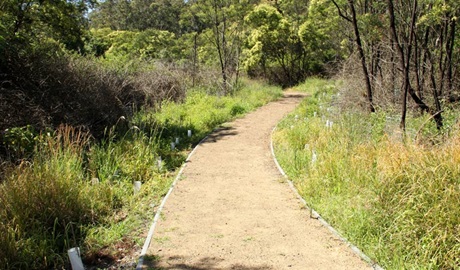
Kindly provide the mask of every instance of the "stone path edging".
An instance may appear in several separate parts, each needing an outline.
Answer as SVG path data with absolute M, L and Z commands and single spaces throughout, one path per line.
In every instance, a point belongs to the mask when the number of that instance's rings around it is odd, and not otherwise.
M 352 252 L 359 257 L 371 267 L 376 270 L 384 270 L 378 264 L 374 262 L 360 250 L 343 237 L 318 214 L 314 209 L 310 208 L 305 200 L 301 197 L 291 181 L 289 179 L 282 168 L 279 164 L 274 153 L 272 136 L 277 127 L 277 123 L 270 133 L 270 148 L 272 157 L 279 171 L 285 178 L 288 183 L 290 188 L 305 207 L 311 211 L 311 215 L 320 222 L 323 227 L 325 227 L 347 247 L 351 249 Z M 184 169 L 186 168 L 187 164 L 198 148 L 204 142 L 209 138 L 209 134 L 199 142 L 193 149 L 188 156 L 185 163 L 181 167 L 179 171 L 165 196 L 162 200 L 161 203 L 156 212 L 147 236 L 141 252 L 139 258 L 136 270 L 144 269 L 145 258 L 155 233 L 155 230 L 160 219 L 161 213 L 168 209 L 164 209 L 166 202 L 179 181 L 182 177 Z
M 299 199 L 304 205 L 311 213 L 311 217 L 317 219 L 325 227 L 332 233 L 348 246 L 352 249 L 351 250 L 361 258 L 372 266 L 374 270 L 385 270 L 365 254 L 357 247 L 351 243 L 336 230 L 325 220 L 311 207 L 308 204 L 302 197 L 297 190 L 292 182 L 282 168 L 277 159 L 274 151 L 273 140 L 273 134 L 276 130 L 278 126 L 275 126 L 272 131 L 270 137 L 270 148 L 273 159 L 275 164 L 279 171 L 283 176 L 286 180 L 290 188 Z
M 199 146 L 209 137 L 206 136 L 196 145 L 187 157 L 184 163 L 181 167 L 178 173 L 170 187 L 167 194 L 165 196 L 156 212 L 147 236 L 140 254 L 138 263 L 135 270 L 141 270 L 143 266 L 144 262 L 144 258 L 147 252 L 154 234 L 155 229 L 158 221 L 160 217 L 161 213 L 168 198 L 174 189 L 177 183 L 180 179 L 187 164 L 187 163 L 196 151 Z

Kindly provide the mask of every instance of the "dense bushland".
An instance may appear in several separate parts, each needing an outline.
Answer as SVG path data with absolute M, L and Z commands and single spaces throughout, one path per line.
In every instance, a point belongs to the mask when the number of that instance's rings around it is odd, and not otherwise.
M 58 268 L 67 265 L 66 249 L 73 246 L 81 246 L 86 263 L 103 266 L 128 255 L 134 252 L 142 241 L 143 230 L 152 217 L 152 205 L 158 203 L 169 187 L 175 171 L 185 160 L 185 152 L 219 124 L 239 116 L 280 96 L 280 89 L 245 80 L 236 68 L 238 62 L 229 56 L 237 51 L 226 41 L 218 39 L 222 46 L 220 52 L 210 40 L 222 30 L 220 26 L 213 30 L 207 27 L 200 28 L 203 35 L 178 30 L 179 20 L 172 18 L 174 23 L 163 29 L 153 29 L 158 22 L 150 21 L 145 28 L 137 24 L 144 21 L 140 17 L 130 26 L 113 31 L 104 19 L 117 13 L 104 13 L 110 2 L 98 4 L 94 1 L 30 1 L 22 3 L 9 0 L 0 3 L 0 114 L 5 117 L 0 118 L 0 228 L 4 233 L 0 237 L 0 264 L 9 269 L 31 269 Z M 141 181 L 144 185 L 139 193 L 133 194 L 133 181 Z M 182 9 L 184 3 L 177 2 L 171 9 L 188 16 Z M 92 25 L 99 28 L 89 29 L 89 17 L 94 18 Z M 209 24 L 207 13 L 198 16 Z M 146 16 L 131 9 L 132 16 Z M 177 140 L 181 142 L 172 149 L 170 143 Z M 93 14 L 87 15 L 89 7 L 93 8 Z M 222 65 L 219 71 L 218 54 Z M 186 136 L 189 129 L 193 137 Z M 131 8 L 135 4 L 126 2 Z
M 460 267 L 460 244 L 458 237 L 460 210 L 460 173 L 458 165 L 460 148 L 458 118 L 453 108 L 445 111 L 445 126 L 440 134 L 428 116 L 411 115 L 406 135 L 398 129 L 398 117 L 394 112 L 381 110 L 373 115 L 351 107 L 347 96 L 342 93 L 342 83 L 311 79 L 295 89 L 311 92 L 312 96 L 306 99 L 297 110 L 280 123 L 274 137 L 276 154 L 280 163 L 310 206 L 314 208 L 346 237 L 386 269 L 454 269 Z
M 281 92 L 279 88 L 265 86 L 259 83 L 247 81 L 233 96 L 219 97 L 200 89 L 190 90 L 182 104 L 167 100 L 162 101 L 161 109 L 145 110 L 134 115 L 133 120 L 121 120 L 111 128 L 107 129 L 105 136 L 97 141 L 85 130 L 63 125 L 55 131 L 35 134 L 28 129 L 13 129 L 18 136 L 10 136 L 7 147 L 13 147 L 20 152 L 31 145 L 34 150 L 30 159 L 25 159 L 17 166 L 2 164 L 6 167 L 0 189 L 0 226 L 3 232 L 0 238 L 0 263 L 8 269 L 32 269 L 57 268 L 67 263 L 66 250 L 73 246 L 80 246 L 87 264 L 110 263 L 138 250 L 143 240 L 142 235 L 152 217 L 152 203 L 156 205 L 169 188 L 176 168 L 182 165 L 189 148 L 218 125 L 279 97 Z M 133 194 L 133 181 L 143 182 L 141 192 Z M 31 137 L 31 144 L 20 144 L 19 136 Z M 169 144 L 179 138 L 179 143 L 173 150 Z M 128 127 L 123 134 L 118 130 L 120 125 Z M 187 137 L 187 129 L 192 131 L 193 137 Z
M 185 159 L 182 152 L 220 123 L 250 110 L 279 95 L 279 90 L 254 85 L 244 79 L 245 75 L 285 87 L 295 85 L 312 75 L 329 76 L 339 74 L 342 82 L 339 92 L 330 100 L 334 87 L 317 80 L 320 89 L 328 89 L 326 94 L 318 93 L 298 110 L 298 115 L 281 124 L 284 141 L 277 150 L 293 162 L 287 169 L 297 181 L 308 201 L 340 228 L 348 228 L 345 234 L 388 268 L 410 268 L 415 265 L 430 268 L 458 268 L 458 239 L 452 237 L 458 229 L 458 186 L 455 166 L 457 129 L 454 124 L 459 84 L 459 4 L 455 1 L 323 1 L 293 0 L 271 1 L 250 0 L 72 1 L 2 0 L 0 4 L 0 116 L 0 136 L 1 228 L 0 262 L 10 268 L 40 268 L 62 266 L 66 260 L 62 255 L 68 246 L 81 245 L 88 261 L 111 260 L 122 257 L 139 242 L 139 233 L 134 228 L 145 220 L 146 205 L 160 198 L 170 183 L 172 171 Z M 136 180 L 144 181 L 143 191 L 133 196 L 132 183 Z M 180 138 L 179 147 L 171 151 L 170 142 Z M 184 137 L 188 129 L 193 131 L 193 138 Z M 402 256 L 390 260 L 392 252 Z
M 358 88 L 365 98 L 368 110 L 374 112 L 380 105 L 384 108 L 395 105 L 400 108 L 400 125 L 403 131 L 406 127 L 406 118 L 411 110 L 415 109 L 431 115 L 439 130 L 443 125 L 443 111 L 452 103 L 458 102 L 458 89 L 460 85 L 458 78 L 459 67 L 458 32 L 460 7 L 458 2 L 429 1 L 419 0 L 400 2 L 390 0 L 382 1 L 367 1 L 360 3 L 356 1 L 332 1 L 332 2 L 346 27 L 344 29 L 352 39 L 348 61 L 351 66 L 348 70 L 347 77 L 356 79 L 361 84 Z
M 115 124 L 120 117 L 139 109 L 143 106 L 156 106 L 163 100 L 179 101 L 184 98 L 185 92 L 184 82 L 179 81 L 179 72 L 169 71 L 164 68 L 147 70 L 126 66 L 125 70 L 121 67 L 111 69 L 94 59 L 86 59 L 62 50 L 55 44 L 49 44 L 38 48 L 24 56 L 10 55 L 8 64 L 3 70 L 5 79 L 0 92 L 2 103 L 0 114 L 7 116 L 0 120 L 0 128 L 4 130 L 11 127 L 24 126 L 31 123 L 37 130 L 42 130 L 47 127 L 56 127 L 60 124 L 64 123 L 75 126 L 85 126 L 95 137 L 101 137 L 105 129 Z M 52 55 L 51 51 L 60 55 Z

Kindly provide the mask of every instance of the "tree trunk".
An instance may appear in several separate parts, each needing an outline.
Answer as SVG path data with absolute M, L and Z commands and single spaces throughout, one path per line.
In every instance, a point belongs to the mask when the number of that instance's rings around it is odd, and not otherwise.
M 447 95 L 450 97 L 453 89 L 453 78 L 452 73 L 453 67 L 453 63 L 452 59 L 453 55 L 455 41 L 456 25 L 456 21 L 450 16 L 449 15 L 450 24 L 449 22 L 450 27 L 450 31 L 448 37 L 448 41 L 446 45 L 447 71 Z
M 219 10 L 218 1 L 214 0 L 213 4 L 214 12 L 214 18 L 215 38 L 216 46 L 218 53 L 219 60 L 220 64 L 222 77 L 223 81 L 222 88 L 223 86 L 223 93 L 226 94 L 227 92 L 227 82 L 228 78 L 227 77 L 225 57 L 225 53 L 224 48 L 226 44 L 225 43 L 225 36 L 226 26 L 224 22 L 223 28 L 221 33 L 220 29 L 220 25 L 221 21 L 219 19 Z M 222 21 L 225 22 L 225 15 L 223 15 L 224 17 Z M 222 33 L 222 39 L 220 36 Z
M 400 68 L 403 73 L 404 82 L 403 80 L 402 105 L 401 118 L 400 127 L 405 131 L 406 124 L 407 104 L 407 95 L 409 94 L 414 101 L 421 110 L 431 113 L 437 125 L 438 129 L 442 126 L 442 117 L 439 110 L 435 112 L 430 109 L 417 95 L 410 82 L 410 59 L 412 51 L 412 47 L 415 34 L 416 16 L 417 4 L 418 4 L 417 0 L 414 1 L 410 24 L 409 35 L 407 42 L 407 49 L 404 50 L 399 40 L 396 27 L 396 22 L 394 12 L 393 0 L 387 0 L 390 19 L 390 28 L 393 42 L 399 55 Z M 436 95 L 434 99 L 438 99 Z
M 196 83 L 197 65 L 197 39 L 198 33 L 195 33 L 194 38 L 194 42 L 193 59 L 193 71 L 192 80 L 192 85 L 194 88 Z
M 353 0 L 348 0 L 349 6 L 351 10 L 352 20 L 352 22 L 354 30 L 356 42 L 358 49 L 359 55 L 361 60 L 361 64 L 365 81 L 367 93 L 368 104 L 370 112 L 375 112 L 375 109 L 373 103 L 372 87 L 371 84 L 365 56 L 363 48 L 359 31 L 356 15 L 356 13 Z

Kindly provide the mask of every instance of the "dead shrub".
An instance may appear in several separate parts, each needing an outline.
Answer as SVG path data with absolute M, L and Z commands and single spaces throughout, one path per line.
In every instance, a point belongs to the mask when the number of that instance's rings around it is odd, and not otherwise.
M 137 110 L 144 106 L 153 106 L 165 100 L 181 101 L 185 95 L 185 88 L 181 80 L 181 74 L 173 70 L 161 67 L 153 70 L 127 71 L 121 72 L 104 67 L 95 60 L 67 54 L 50 56 L 49 50 L 44 48 L 27 54 L 26 58 L 10 52 L 7 65 L 0 65 L 0 114 L 7 116 L 0 120 L 0 131 L 8 128 L 32 125 L 38 130 L 42 130 L 48 127 L 56 127 L 62 124 L 84 127 L 90 131 L 94 137 L 102 137 L 106 129 L 116 124 L 121 116 L 129 115 L 133 109 Z

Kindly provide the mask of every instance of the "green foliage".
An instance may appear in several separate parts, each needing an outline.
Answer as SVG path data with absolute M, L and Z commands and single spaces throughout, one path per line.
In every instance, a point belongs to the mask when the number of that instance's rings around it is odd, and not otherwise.
M 30 155 L 34 149 L 36 140 L 38 138 L 34 129 L 31 125 L 28 125 L 24 127 L 14 127 L 10 129 L 6 129 L 0 138 L 2 143 L 7 150 L 15 157 L 12 158 L 18 158 Z
M 264 78 L 271 82 L 285 87 L 295 85 L 309 74 L 317 74 L 324 71 L 325 63 L 341 59 L 340 44 L 342 31 L 338 31 L 339 19 L 334 12 L 336 7 L 326 1 L 277 1 L 273 4 L 267 4 L 260 1 L 207 0 L 191 1 L 180 4 L 175 1 L 154 1 L 144 0 L 131 2 L 125 1 L 106 1 L 91 13 L 94 38 L 90 39 L 90 47 L 96 56 L 103 56 L 112 61 L 125 62 L 133 58 L 171 60 L 192 65 L 194 72 L 201 66 L 221 69 L 223 90 L 237 82 L 240 66 L 244 68 L 251 76 Z M 171 14 L 177 15 L 180 31 L 174 30 L 152 21 L 157 19 L 154 15 L 138 21 L 137 9 L 154 14 L 159 13 L 158 18 L 162 17 L 168 9 L 172 9 Z M 106 27 L 113 29 L 114 33 L 107 33 Z
M 338 44 L 334 36 L 339 36 L 337 16 L 333 16 L 334 8 L 331 3 L 322 1 L 312 1 L 308 6 L 308 17 L 306 13 L 302 15 L 302 20 L 298 19 L 300 15 L 292 16 L 280 12 L 280 9 L 266 4 L 261 4 L 254 8 L 246 17 L 245 22 L 250 26 L 249 33 L 243 52 L 244 56 L 243 65 L 250 75 L 264 77 L 275 83 L 285 86 L 292 86 L 305 79 L 306 74 L 317 74 L 323 70 L 324 64 L 340 57 Z M 284 0 L 280 5 L 285 5 Z
M 180 60 L 185 57 L 182 50 L 183 43 L 178 43 L 184 39 L 178 41 L 173 33 L 167 31 L 150 29 L 138 32 L 136 31 L 113 31 L 107 28 L 91 29 L 91 37 L 87 45 L 88 51 L 98 57 L 102 56 L 104 61 L 111 62 L 125 63 L 136 59 L 146 61 L 153 60 L 153 59 L 166 61 L 175 60 Z
M 431 144 L 436 128 L 425 125 L 427 118 L 410 120 L 415 123 L 414 133 L 406 137 L 404 143 L 398 128 L 397 119 L 387 112 L 381 111 L 371 114 L 343 111 L 339 113 L 335 104 L 340 102 L 334 83 L 315 79 L 299 86 L 296 90 L 317 91 L 307 99 L 294 112 L 281 122 L 274 136 L 276 154 L 282 166 L 307 202 L 345 236 L 386 269 L 454 269 L 459 267 L 460 245 L 457 235 L 460 212 L 459 202 L 460 190 L 458 160 L 460 148 L 458 128 L 449 121 L 451 129 L 449 137 L 438 132 L 438 136 L 444 136 L 443 142 L 436 145 Z M 332 127 L 326 127 L 326 121 L 333 121 Z M 428 140 L 423 139 L 428 133 Z
M 84 161 L 82 152 L 88 142 L 87 135 L 76 130 L 66 128 L 59 130 L 54 137 L 44 137 L 31 163 L 24 163 L 11 173 L 5 182 L 0 185 L 0 196 L 2 227 L 6 227 L 5 231 L 9 233 L 2 243 L 0 250 L 3 265 L 7 268 L 34 269 L 40 269 L 57 266 L 65 260 L 61 255 L 65 253 L 66 249 L 79 243 L 79 239 L 84 235 L 83 226 L 99 222 L 101 217 L 109 213 L 111 204 L 110 187 L 101 185 L 97 189 L 89 186 L 82 171 Z
M 283 21 L 283 17 L 279 11 L 276 8 L 266 4 L 262 4 L 255 7 L 254 10 L 249 13 L 246 19 L 250 26 L 257 28 L 264 28 L 260 30 L 268 33 L 268 32 L 277 30 L 281 28 L 284 28 L 287 21 Z
M 260 74 L 265 77 L 271 77 L 266 71 L 269 70 L 270 73 L 275 76 L 272 80 L 276 83 L 281 83 L 285 85 L 290 85 L 294 84 L 294 71 L 289 69 L 290 64 L 290 54 L 289 50 L 295 42 L 295 38 L 291 32 L 291 27 L 288 21 L 284 19 L 277 9 L 269 5 L 261 4 L 248 14 L 245 20 L 247 24 L 252 28 L 247 40 L 244 52 L 245 59 L 243 63 L 244 68 L 251 74 L 257 76 L 260 71 L 266 74 Z
M 162 114 L 148 114 L 135 121 L 140 123 L 145 122 L 151 123 L 162 127 L 162 136 L 172 142 L 178 134 L 186 134 L 187 129 L 191 129 L 198 138 L 202 138 L 217 126 L 229 120 L 264 104 L 276 98 L 280 97 L 280 93 L 279 89 L 275 87 L 271 87 L 258 83 L 252 83 L 246 82 L 252 86 L 245 86 L 233 95 L 221 97 L 207 94 L 203 89 L 196 89 L 188 93 L 184 103 L 180 104 L 166 101 L 161 106 Z
M 96 9 L 91 12 L 89 16 L 91 20 L 91 26 L 97 28 L 103 28 L 107 27 L 113 30 L 120 30 L 143 31 L 149 29 L 153 29 L 162 30 L 178 34 L 180 33 L 179 17 L 183 10 L 185 2 L 181 0 L 161 0 L 157 1 L 147 0 L 128 1 L 124 0 L 101 1 Z
M 335 15 L 335 7 L 328 1 L 312 1 L 309 6 L 307 18 L 300 27 L 298 33 L 300 39 L 304 47 L 308 54 L 309 64 L 309 69 L 314 71 L 321 69 L 321 66 L 328 62 L 335 60 L 335 61 L 339 60 L 343 57 L 339 43 L 344 37 L 342 33 L 340 18 Z
M 142 244 L 145 227 L 151 220 L 151 203 L 157 204 L 168 190 L 178 168 L 182 165 L 190 148 L 220 124 L 281 96 L 281 89 L 246 80 L 245 85 L 231 96 L 213 96 L 200 89 L 190 92 L 183 104 L 164 101 L 160 110 L 139 112 L 129 124 L 122 119 L 99 141 L 95 141 L 87 132 L 63 125 L 55 133 L 36 136 L 31 127 L 17 128 L 11 130 L 4 139 L 10 145 L 23 144 L 28 148 L 31 140 L 36 137 L 33 156 L 19 166 L 5 173 L 5 177 L 0 184 L 0 264 L 7 269 L 37 269 L 62 268 L 67 262 L 66 250 L 71 247 L 80 246 L 87 264 L 113 263 Z M 133 193 L 132 181 L 142 181 L 142 189 L 138 194 Z M 179 144 L 172 150 L 169 144 L 179 138 Z M 191 129 L 193 136 L 189 138 L 186 131 Z M 130 128 L 122 134 L 119 129 Z
M 73 1 L 66 1 L 62 0 L 56 1 L 11 1 L 9 0 L 2 3 L 0 24 L 5 31 L 7 40 L 14 41 L 15 46 L 23 47 L 32 44 L 39 44 L 41 40 L 49 38 L 56 40 L 65 45 L 66 48 L 72 50 L 82 50 L 84 45 L 83 40 L 85 33 L 85 28 L 86 20 L 84 16 L 87 10 L 94 2 L 93 0 Z
M 281 10 L 285 17 L 287 17 L 294 27 L 294 29 L 298 29 L 298 28 L 302 23 L 305 19 L 305 16 L 308 12 L 309 7 L 313 1 L 305 0 L 278 0 L 280 1 L 276 1 L 276 8 L 280 10 Z

